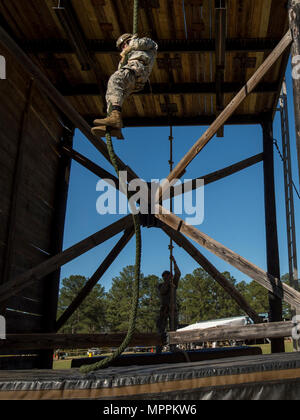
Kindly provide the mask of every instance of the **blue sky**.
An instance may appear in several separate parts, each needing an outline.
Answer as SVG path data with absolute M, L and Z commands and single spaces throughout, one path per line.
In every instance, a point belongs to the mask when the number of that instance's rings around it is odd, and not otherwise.
M 266 269 L 263 174 L 263 163 L 259 164 L 205 187 L 205 216 L 203 224 L 197 227 L 202 231 L 260 267 Z M 73 161 L 68 203 L 64 243 L 64 250 L 117 220 L 120 216 L 100 216 L 96 211 L 96 202 L 100 193 L 96 191 L 96 185 L 100 179 Z M 169 128 L 124 128 L 125 141 L 115 141 L 115 149 L 118 156 L 132 168 L 142 178 L 148 181 L 154 178 L 163 179 L 169 174 Z M 260 126 L 226 126 L 224 139 L 214 137 L 189 166 L 185 178 L 195 178 L 217 170 L 262 152 L 262 131 Z M 142 271 L 145 275 L 152 274 L 159 275 L 169 267 L 169 238 L 158 229 L 143 229 L 143 248 Z M 281 274 L 288 273 L 288 268 L 283 171 L 282 162 L 276 150 L 274 150 L 278 230 Z M 66 265 L 62 269 L 61 278 L 77 273 L 89 277 L 94 273 L 105 257 L 122 235 L 119 235 Z M 208 127 L 174 127 L 174 160 L 176 164 Z M 133 239 L 100 281 L 107 291 L 110 287 L 112 279 L 127 265 L 135 264 L 135 240 Z M 296 187 L 299 189 L 296 149 L 291 71 L 289 66 L 286 74 L 289 99 L 289 110 L 293 177 Z M 113 173 L 113 168 L 79 131 L 75 132 L 74 149 Z M 201 247 L 196 245 L 199 249 L 221 272 L 228 271 L 239 281 L 251 279 Z M 183 275 L 190 273 L 199 266 L 182 249 L 175 247 L 174 254 Z M 296 226 L 296 237 L 300 242 L 300 201 L 294 193 Z M 280 116 L 278 112 L 274 124 L 274 136 L 281 147 L 281 137 Z

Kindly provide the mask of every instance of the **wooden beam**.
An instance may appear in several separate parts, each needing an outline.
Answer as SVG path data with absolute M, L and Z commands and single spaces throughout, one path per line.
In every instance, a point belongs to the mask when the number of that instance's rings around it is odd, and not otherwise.
M 207 126 L 213 123 L 215 119 L 215 115 L 210 114 L 206 115 L 201 115 L 193 117 L 179 117 L 172 115 L 167 118 L 159 116 L 149 117 L 151 116 L 141 117 L 124 117 L 123 122 L 125 127 L 169 127 L 170 125 L 174 126 Z M 226 122 L 227 125 L 254 125 L 261 124 L 263 114 L 235 114 L 229 118 Z M 94 114 L 89 114 L 83 116 L 86 121 L 90 124 L 98 116 Z
M 253 340 L 267 338 L 271 339 L 278 338 L 291 337 L 294 331 L 300 331 L 300 323 L 295 324 L 291 321 L 286 322 L 270 323 L 265 323 L 254 325 L 251 324 L 246 326 L 224 326 L 188 331 L 178 331 L 169 333 L 169 340 L 170 344 L 177 344 L 197 342 L 211 342 L 231 340 L 242 341 Z
M 203 176 L 201 176 L 185 184 L 185 193 L 196 190 L 198 188 L 197 181 L 203 178 L 205 186 L 229 176 L 230 176 L 240 171 L 250 167 L 262 161 L 264 155 L 261 153 L 254 156 L 237 163 L 229 166 L 225 168 Z M 179 195 L 182 195 L 183 191 L 182 190 L 182 185 L 173 187 L 172 188 L 175 197 Z
M 176 231 L 180 232 L 199 244 L 213 253 L 257 282 L 275 295 L 287 302 L 293 307 L 300 307 L 300 293 L 284 283 L 282 284 L 279 280 L 250 262 L 244 258 L 200 231 L 193 226 L 189 225 L 176 215 L 172 214 L 167 210 L 161 206 L 157 205 L 155 217 Z
M 187 252 L 216 282 L 221 286 L 238 305 L 256 324 L 262 322 L 261 318 L 251 307 L 246 300 L 238 290 L 210 263 L 200 251 L 196 248 L 181 234 L 175 231 L 167 226 L 163 226 L 162 228 L 168 236 Z
M 93 173 L 97 176 L 102 179 L 108 179 L 115 183 L 113 184 L 119 189 L 119 179 L 104 169 L 87 158 L 78 152 L 67 146 L 62 147 L 62 152 L 66 155 Z
M 123 236 L 117 244 L 105 259 L 94 274 L 88 281 L 70 305 L 61 316 L 56 323 L 55 331 L 59 331 L 69 319 L 82 303 L 85 299 L 90 293 L 101 278 L 118 256 L 132 238 L 134 236 L 134 232 L 133 227 L 126 230 Z
M 32 61 L 21 49 L 0 25 L 0 43 L 4 45 L 22 67 L 26 73 L 35 79 L 35 82 L 41 89 L 56 105 L 62 112 L 72 123 L 76 127 L 81 131 L 94 146 L 105 158 L 110 163 L 111 163 L 105 142 L 102 140 L 95 137 L 91 132 L 91 127 L 66 99 L 58 92 L 50 81 Z M 117 159 L 118 165 L 121 170 L 127 170 L 129 180 L 138 178 L 134 171 L 118 158 Z
M 93 347 L 118 347 L 124 340 L 126 333 L 119 333 L 87 334 L 9 334 L 6 336 L 6 340 L 0 340 L 0 353 L 18 350 L 33 350 L 50 349 L 87 349 Z M 135 333 L 130 344 L 132 346 L 148 346 L 163 345 L 161 335 L 156 333 Z
M 175 168 L 169 175 L 159 190 L 156 198 L 157 203 L 163 195 L 164 191 L 168 188 L 168 186 L 174 179 L 178 179 L 185 169 L 200 152 L 217 132 L 225 123 L 228 119 L 236 110 L 242 102 L 253 90 L 286 49 L 292 43 L 292 38 L 291 31 L 289 30 L 278 45 L 254 74 L 250 79 L 245 86 L 228 105 L 225 109 L 188 152 L 181 160 Z
M 290 28 L 292 32 L 293 36 L 293 41 L 291 55 L 292 53 L 292 68 L 293 82 L 294 104 L 296 132 L 296 143 L 298 160 L 299 180 L 300 184 L 300 72 L 299 68 L 300 58 L 300 0 L 289 0 L 288 5 L 289 10 L 288 11 Z
M 0 284 L 6 283 L 10 279 L 12 258 L 14 250 L 15 243 L 16 221 L 19 203 L 20 186 L 23 175 L 23 159 L 26 148 L 26 137 L 28 129 L 28 120 L 31 107 L 34 85 L 34 81 L 30 78 L 24 110 L 21 122 L 17 147 L 17 152 L 14 170 L 13 183 L 11 190 L 11 199 L 9 213 L 9 219 L 7 225 L 7 235 L 6 244 L 3 261 L 4 261 L 3 270 L 0 282 Z
M 159 54 L 170 53 L 190 53 L 197 54 L 205 52 L 215 52 L 216 39 L 207 39 L 203 38 L 193 39 L 174 39 L 160 39 L 157 41 L 159 46 Z M 63 39 L 38 39 L 36 40 L 18 40 L 19 43 L 27 54 L 43 54 L 47 53 L 58 54 L 74 54 L 74 47 L 69 40 Z M 225 46 L 226 53 L 239 52 L 264 52 L 273 50 L 280 41 L 280 39 L 268 38 L 227 38 Z M 111 40 L 97 39 L 87 39 L 86 43 L 89 52 L 100 55 L 118 55 L 119 53 L 116 48 L 116 41 L 112 39 Z M 122 33 L 127 31 L 123 28 Z M 115 1 L 111 0 L 112 5 Z
M 280 269 L 279 258 L 278 239 L 277 228 L 276 205 L 275 191 L 274 168 L 273 124 L 271 119 L 266 119 L 262 125 L 263 129 L 264 171 L 264 191 L 265 213 L 266 239 L 267 269 L 268 273 L 280 281 Z M 269 295 L 269 301 L 270 309 L 269 314 L 271 322 L 278 322 L 282 321 L 282 299 L 270 292 Z M 285 351 L 283 339 L 275 339 L 271 341 L 272 353 L 277 353 Z
M 11 280 L 0 287 L 0 302 L 5 301 L 12 296 L 15 295 L 32 283 L 41 279 L 52 272 L 83 254 L 96 247 L 131 226 L 133 222 L 132 215 L 129 215 L 124 218 L 73 246 L 59 254 L 54 256 L 37 266 L 31 269 L 12 280 Z
M 178 83 L 174 84 L 170 83 L 155 83 L 151 84 L 151 90 L 148 85 L 141 91 L 135 93 L 134 96 L 157 95 L 192 95 L 197 94 L 214 95 L 218 93 L 218 88 L 214 82 L 208 82 L 204 83 Z M 64 96 L 68 97 L 79 96 L 98 96 L 100 93 L 98 86 L 95 84 L 90 84 L 87 83 L 73 86 L 67 86 L 66 84 L 60 85 L 56 85 L 56 89 Z M 275 83 L 260 82 L 253 91 L 253 93 L 277 93 L 279 84 Z M 234 82 L 222 82 L 220 86 L 222 93 L 233 93 L 237 92 L 242 88 L 243 84 Z
M 80 62 L 82 71 L 87 71 L 92 70 L 94 74 L 97 81 L 104 106 L 106 102 L 105 97 L 106 88 L 104 84 L 104 74 L 100 66 L 96 60 L 93 53 L 90 52 L 88 48 L 85 36 L 82 30 L 74 8 L 69 0 L 61 0 L 61 7 L 56 9 L 55 10 L 57 16 L 68 38 L 69 38 L 78 58 L 79 62 Z

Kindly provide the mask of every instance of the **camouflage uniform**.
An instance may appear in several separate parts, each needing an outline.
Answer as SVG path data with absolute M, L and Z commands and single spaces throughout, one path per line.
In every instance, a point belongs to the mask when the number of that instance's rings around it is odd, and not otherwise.
M 122 107 L 124 100 L 134 92 L 141 91 L 148 80 L 152 71 L 155 60 L 157 55 L 158 45 L 149 38 L 138 38 L 137 36 L 133 36 L 128 45 L 131 50 L 128 55 L 128 62 L 124 66 L 121 62 L 118 70 L 113 74 L 109 80 L 107 89 L 106 98 L 109 111 L 110 105 L 116 105 Z

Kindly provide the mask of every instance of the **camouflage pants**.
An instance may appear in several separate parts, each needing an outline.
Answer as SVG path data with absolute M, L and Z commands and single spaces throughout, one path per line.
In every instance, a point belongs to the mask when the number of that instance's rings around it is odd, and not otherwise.
M 156 323 L 158 333 L 162 334 L 166 332 L 168 324 L 168 320 L 170 324 L 171 322 L 171 318 L 170 307 L 167 305 L 163 305 L 165 306 L 161 306 L 159 316 Z M 178 327 L 178 311 L 176 306 L 175 309 L 174 315 L 175 319 L 175 331 Z
M 117 71 L 110 77 L 107 88 L 106 98 L 108 109 L 109 110 L 110 105 L 117 105 L 122 107 L 124 100 L 130 96 L 134 92 L 142 90 L 149 77 L 149 73 L 144 65 L 140 61 L 136 60 L 132 60 L 125 66 Z

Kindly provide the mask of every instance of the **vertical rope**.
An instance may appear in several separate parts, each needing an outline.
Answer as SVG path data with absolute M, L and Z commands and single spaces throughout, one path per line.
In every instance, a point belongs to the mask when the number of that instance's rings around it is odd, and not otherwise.
M 134 35 L 138 33 L 138 23 L 139 5 L 139 0 L 134 0 L 133 20 L 133 33 Z
M 136 238 L 136 250 L 135 271 L 135 275 L 131 308 L 130 313 L 128 332 L 123 342 L 120 346 L 111 356 L 104 359 L 99 362 L 92 365 L 82 366 L 79 370 L 85 374 L 99 370 L 107 367 L 124 352 L 132 340 L 135 331 L 139 297 L 140 281 L 141 258 L 142 248 L 141 228 L 140 223 L 139 215 L 135 213 L 135 209 L 129 199 L 133 219 Z M 107 147 L 111 162 L 113 166 L 121 184 L 122 184 L 122 177 L 119 176 L 119 170 L 116 155 L 113 146 L 110 130 L 107 129 L 106 137 Z M 133 32 L 135 35 L 138 31 L 138 18 L 139 4 L 138 0 L 134 0 L 134 13 Z M 127 185 L 120 185 L 122 191 L 127 191 Z M 129 193 L 127 198 L 130 198 Z M 109 113 L 112 110 L 108 110 Z

